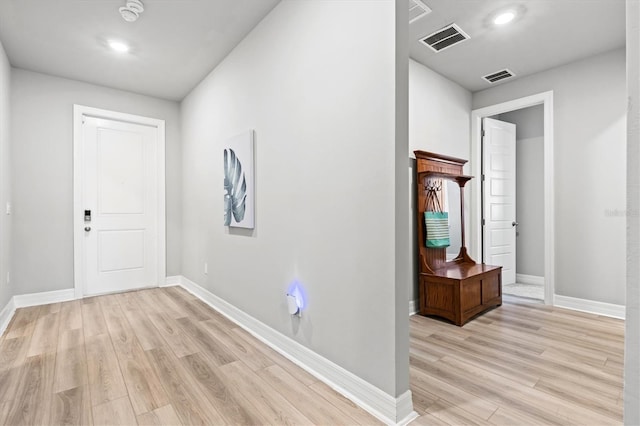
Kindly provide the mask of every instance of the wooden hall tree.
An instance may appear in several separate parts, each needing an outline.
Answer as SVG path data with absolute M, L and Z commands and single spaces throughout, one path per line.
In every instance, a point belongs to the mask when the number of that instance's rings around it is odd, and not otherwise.
M 469 257 L 465 244 L 464 207 L 464 186 L 473 177 L 462 175 L 462 169 L 467 160 L 421 151 L 413 151 L 416 157 L 417 215 L 417 223 L 419 271 L 419 310 L 421 315 L 434 315 L 449 319 L 457 325 L 461 326 L 477 315 L 491 308 L 502 304 L 501 267 L 479 264 Z M 427 237 L 433 243 L 432 235 L 427 235 L 425 220 L 425 211 L 432 218 L 433 212 L 437 212 L 438 204 L 442 197 L 434 192 L 438 191 L 438 185 L 433 182 L 440 179 L 456 181 L 460 189 L 461 245 L 458 255 L 451 261 L 446 261 L 446 247 L 431 243 L 427 246 Z

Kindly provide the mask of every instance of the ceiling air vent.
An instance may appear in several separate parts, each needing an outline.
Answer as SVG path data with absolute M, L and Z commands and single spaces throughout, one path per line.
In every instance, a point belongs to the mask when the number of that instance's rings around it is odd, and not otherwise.
M 511 71 L 507 69 L 503 69 L 503 70 L 484 76 L 483 78 L 487 81 L 492 84 L 515 76 L 515 74 Z
M 455 24 L 451 24 L 420 40 L 435 52 L 439 52 L 445 49 L 453 46 L 461 42 L 470 38 L 460 27 Z
M 419 0 L 409 0 L 409 22 L 410 24 L 414 22 L 420 18 L 428 14 L 432 11 L 423 1 Z

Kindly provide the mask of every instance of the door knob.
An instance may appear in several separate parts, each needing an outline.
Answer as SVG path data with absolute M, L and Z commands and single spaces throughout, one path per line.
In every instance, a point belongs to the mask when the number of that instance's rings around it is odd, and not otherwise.
M 512 227 L 513 225 L 514 227 L 519 225 L 519 223 L 515 221 L 513 221 L 512 223 Z
M 87 232 L 89 232 L 91 229 L 91 227 L 87 226 L 83 229 Z

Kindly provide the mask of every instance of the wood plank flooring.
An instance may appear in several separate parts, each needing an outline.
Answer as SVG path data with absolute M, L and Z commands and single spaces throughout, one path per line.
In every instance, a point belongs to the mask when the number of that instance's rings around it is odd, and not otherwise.
M 421 416 L 412 424 L 425 425 L 538 425 L 622 425 L 624 321 L 536 304 L 531 304 L 514 299 L 459 328 L 439 320 L 416 315 L 411 318 L 410 375 L 414 409 Z
M 97 425 L 276 424 L 368 425 L 380 422 L 182 289 L 175 287 L 117 294 L 18 310 L 0 341 L 0 424 L 14 425 L 67 424 Z M 509 302 L 461 327 L 420 315 L 411 317 L 410 377 L 414 408 L 420 416 L 412 425 L 503 425 L 558 424 L 613 425 L 622 424 L 623 321 L 534 304 Z
M 377 420 L 263 344 L 181 288 L 164 288 L 109 295 L 37 307 L 18 309 L 0 342 L 0 425 L 158 425 L 357 424 L 380 424 Z

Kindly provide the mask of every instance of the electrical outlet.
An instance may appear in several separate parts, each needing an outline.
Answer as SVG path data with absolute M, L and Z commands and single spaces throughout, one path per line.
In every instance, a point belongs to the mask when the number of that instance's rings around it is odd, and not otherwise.
M 6 215 L 10 215 L 11 213 L 11 204 L 12 203 L 8 202 L 6 204 Z
M 208 265 L 206 262 L 204 265 L 204 274 L 208 274 Z
M 6 283 L 9 284 L 10 284 L 10 273 L 11 272 L 7 271 L 6 276 Z

